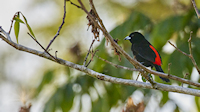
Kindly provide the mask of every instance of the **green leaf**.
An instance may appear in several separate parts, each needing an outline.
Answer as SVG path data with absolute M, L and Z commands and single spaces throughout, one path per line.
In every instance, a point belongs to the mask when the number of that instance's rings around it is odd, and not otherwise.
M 199 97 L 195 97 L 195 101 L 198 111 L 200 111 L 200 104 Z
M 51 82 L 54 78 L 54 71 L 56 70 L 52 69 L 54 70 L 49 70 L 45 72 L 42 80 L 40 84 L 37 88 L 37 93 L 34 95 L 36 96 L 42 91 L 43 87 L 50 83 L 51 83 Z
M 18 39 L 20 26 L 20 22 L 16 20 L 19 20 L 15 18 L 19 18 L 19 12 L 16 17 L 14 18 L 15 22 L 14 25 L 14 30 L 17 42 L 18 44 Z
M 62 112 L 68 112 L 71 108 L 73 104 L 73 100 L 75 96 L 75 93 L 74 93 L 72 88 L 73 84 L 74 83 L 70 83 L 62 87 L 57 89 L 55 93 L 53 95 L 45 105 L 44 110 L 44 112 L 55 112 L 56 109 L 62 109 Z
M 25 21 L 25 23 L 29 31 L 34 38 L 35 36 L 29 24 L 28 23 L 28 22 L 25 16 L 21 13 Z
M 20 23 L 24 23 L 23 24 L 25 23 L 18 17 L 20 16 L 16 16 L 15 15 L 14 20 Z

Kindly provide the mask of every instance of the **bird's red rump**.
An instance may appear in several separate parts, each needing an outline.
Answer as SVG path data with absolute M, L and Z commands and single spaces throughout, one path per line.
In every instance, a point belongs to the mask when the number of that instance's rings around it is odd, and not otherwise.
M 160 66 L 161 66 L 162 63 L 161 60 L 160 56 L 155 48 L 151 45 L 149 45 L 152 50 L 153 50 L 156 55 L 155 61 L 152 63 Z

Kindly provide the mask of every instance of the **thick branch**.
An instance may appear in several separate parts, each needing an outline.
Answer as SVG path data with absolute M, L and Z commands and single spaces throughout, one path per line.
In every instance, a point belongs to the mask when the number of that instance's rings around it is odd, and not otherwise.
M 135 60 L 127 53 L 114 41 L 112 37 L 108 32 L 107 30 L 103 28 L 97 23 L 93 17 L 86 9 L 81 1 L 82 0 L 78 0 L 82 8 L 82 9 L 88 16 L 93 22 L 103 33 L 107 40 L 108 39 L 111 43 L 111 45 L 119 51 L 125 58 L 129 60 L 130 63 L 136 67 L 138 67 L 150 73 L 161 77 L 168 78 L 184 83 L 191 85 L 193 85 L 199 87 L 200 87 L 200 84 L 198 83 L 193 82 L 185 79 L 181 78 L 171 75 L 170 75 L 163 73 L 147 69 L 147 68 L 137 61 Z
M 0 38 L 13 47 L 21 51 L 23 51 L 39 56 L 55 62 L 61 64 L 75 69 L 83 72 L 87 74 L 92 77 L 105 81 L 118 84 L 122 84 L 131 86 L 140 87 L 151 89 L 154 89 L 150 83 L 141 82 L 137 81 L 124 79 L 112 77 L 101 73 L 96 72 L 82 65 L 79 65 L 59 58 L 56 59 L 59 61 L 56 61 L 50 56 L 45 52 L 38 51 L 24 46 L 22 45 L 20 45 L 8 40 L 7 38 L 0 34 Z M 196 96 L 200 96 L 200 90 L 198 90 L 187 88 L 176 86 L 168 85 L 157 83 L 156 85 L 156 89 L 159 90 L 173 92 L 182 93 Z

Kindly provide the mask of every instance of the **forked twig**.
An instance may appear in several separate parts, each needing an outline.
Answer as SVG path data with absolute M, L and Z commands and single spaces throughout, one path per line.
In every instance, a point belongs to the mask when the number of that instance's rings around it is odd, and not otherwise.
M 190 38 L 188 40 L 189 50 L 190 54 L 188 54 L 184 52 L 179 49 L 173 44 L 169 41 L 168 42 L 178 51 L 186 56 L 190 58 L 193 64 L 197 70 L 200 76 L 200 69 L 199 69 L 193 56 L 191 43 L 192 35 L 193 32 L 191 30 L 190 34 Z
M 34 38 L 29 32 L 28 34 L 40 47 L 50 56 L 54 59 L 55 59 L 56 62 L 58 60 L 48 52 L 36 39 L 37 38 Z
M 191 30 L 190 34 L 190 38 L 188 40 L 189 46 L 189 50 L 190 54 L 188 55 L 191 60 L 193 64 L 197 70 L 200 76 L 200 69 L 199 69 L 193 56 L 191 42 L 192 38 L 192 34 L 193 32 Z
M 172 43 L 169 41 L 167 42 L 172 45 L 175 49 L 184 55 L 189 57 L 189 55 L 178 48 Z
M 72 2 L 70 1 L 72 0 L 65 0 L 67 1 L 71 2 L 70 3 L 78 8 L 81 8 L 82 10 L 82 7 L 77 5 L 78 4 L 76 4 Z
M 95 41 L 95 39 L 93 39 L 93 40 L 88 51 L 88 52 L 84 61 L 83 64 L 85 66 L 87 59 L 89 55 L 91 49 Z
M 137 81 L 140 75 L 140 73 L 138 73 L 136 80 Z
M 8 34 L 10 34 L 14 20 L 14 18 L 15 18 L 18 13 L 19 15 L 19 12 L 16 12 L 13 17 L 11 21 L 11 23 L 10 28 Z
M 93 62 L 93 58 L 96 53 L 98 50 L 97 50 L 93 53 L 92 51 L 91 56 L 91 58 L 87 65 L 85 66 L 88 67 L 91 62 L 92 60 Z

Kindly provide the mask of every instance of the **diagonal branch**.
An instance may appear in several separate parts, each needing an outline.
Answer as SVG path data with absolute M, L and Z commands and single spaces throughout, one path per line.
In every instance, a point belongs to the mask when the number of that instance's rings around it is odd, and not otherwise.
M 191 0 L 192 3 L 196 13 L 198 18 L 200 19 L 200 14 L 198 10 L 196 5 L 195 0 Z
M 61 25 L 60 25 L 58 30 L 56 34 L 52 40 L 51 40 L 46 49 L 47 52 L 49 48 L 54 41 L 58 36 L 60 34 L 60 30 L 61 30 L 65 22 L 66 12 L 66 0 L 64 0 L 64 13 Z
M 179 49 L 173 44 L 169 41 L 168 42 L 178 51 L 184 55 L 190 58 L 193 64 L 197 70 L 200 76 L 200 69 L 199 69 L 195 60 L 193 56 L 191 43 L 192 35 L 192 30 L 190 33 L 190 39 L 189 37 L 188 42 L 189 50 L 190 54 L 188 54 L 184 52 Z
M 83 63 L 84 67 L 85 66 L 87 59 L 89 55 L 91 49 L 95 41 L 95 40 L 94 38 L 91 44 L 87 54 Z
M 40 47 L 49 55 L 53 58 L 55 58 L 53 59 L 57 61 L 58 60 L 54 57 L 47 51 L 46 50 L 37 40 L 37 39 L 33 37 L 29 32 L 28 34 Z
M 193 32 L 191 30 L 190 34 L 190 38 L 188 39 L 189 47 L 189 51 L 190 53 L 188 57 L 190 58 L 193 64 L 197 70 L 200 76 L 200 69 L 199 69 L 193 56 L 191 42 L 192 38 L 192 34 Z
M 142 69 L 138 69 L 130 68 L 119 65 L 116 64 L 102 58 L 96 55 L 94 55 L 94 56 L 103 61 L 117 68 L 121 68 L 126 70 L 135 71 L 144 71 Z
M 66 66 L 70 67 L 83 72 L 87 74 L 92 77 L 105 81 L 118 84 L 122 84 L 136 87 L 140 87 L 144 88 L 153 89 L 164 91 L 174 92 L 186 94 L 197 96 L 200 96 L 200 90 L 193 89 L 189 88 L 186 88 L 178 86 L 167 85 L 159 83 L 156 84 L 156 88 L 153 88 L 151 84 L 149 83 L 142 82 L 131 80 L 124 79 L 112 77 L 101 73 L 99 73 L 88 68 L 82 65 L 79 65 L 59 58 L 56 59 L 59 61 L 56 61 L 50 56 L 45 52 L 38 51 L 24 46 L 13 42 L 7 39 L 7 38 L 0 34 L 0 38 L 8 44 L 17 49 L 21 51 L 24 51 L 47 59 L 63 65 Z M 1 34 L 1 29 L 0 32 Z
M 170 75 L 163 73 L 147 69 L 147 68 L 137 61 L 135 60 L 127 53 L 114 41 L 112 37 L 108 32 L 107 30 L 103 28 L 97 23 L 93 17 L 87 10 L 81 1 L 82 0 L 78 0 L 82 8 L 82 9 L 94 23 L 103 33 L 106 38 L 111 42 L 111 45 L 119 51 L 133 66 L 138 67 L 141 69 L 145 70 L 147 72 L 161 77 L 168 78 L 184 83 L 191 85 L 193 85 L 199 87 L 200 87 L 200 84 L 198 83 L 193 82 L 182 78 L 180 78 L 176 76 Z
M 149 83 L 141 82 L 137 81 L 129 80 L 118 78 L 113 77 L 100 73 L 94 71 L 82 65 L 80 65 L 61 59 L 53 56 L 52 58 L 48 53 L 35 50 L 19 44 L 15 43 L 10 40 L 9 41 L 10 35 L 7 33 L 0 27 L 0 38 L 8 44 L 13 47 L 21 51 L 27 52 L 55 62 L 75 69 L 83 72 L 87 74 L 92 77 L 105 81 L 114 83 L 118 84 L 131 85 L 129 86 L 141 87 L 151 89 L 157 89 L 157 90 L 173 92 L 188 94 L 198 96 L 200 96 L 200 90 L 193 89 L 189 88 L 185 88 L 177 86 L 168 85 L 164 84 L 156 83 L 156 88 Z M 106 29 L 99 25 L 97 21 L 95 21 L 95 18 L 89 13 L 88 12 L 82 3 L 81 0 L 78 0 L 81 6 L 81 9 L 85 11 L 88 15 L 88 16 L 94 23 L 103 33 L 106 38 L 111 42 L 112 46 L 118 50 L 122 55 L 129 60 L 131 64 L 132 64 L 140 69 L 142 69 L 147 72 L 152 74 L 167 78 L 173 79 L 181 82 L 199 87 L 200 87 L 200 83 L 197 83 L 189 81 L 185 79 L 159 72 L 147 69 L 147 68 L 135 60 L 126 53 L 113 39 Z M 57 61 L 53 59 L 55 58 L 58 60 Z

